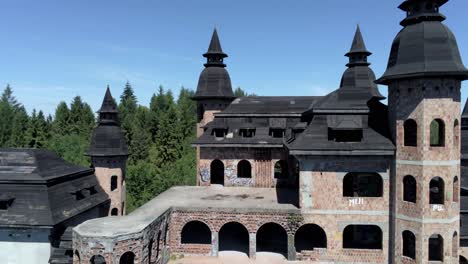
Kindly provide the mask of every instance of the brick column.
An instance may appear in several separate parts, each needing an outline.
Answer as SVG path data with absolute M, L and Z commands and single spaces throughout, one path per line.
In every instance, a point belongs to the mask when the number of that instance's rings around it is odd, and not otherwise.
M 254 233 L 249 233 L 249 256 L 251 259 L 255 259 L 256 257 L 256 234 Z
M 295 261 L 296 259 L 296 252 L 294 244 L 294 235 L 292 234 L 288 234 L 288 254 L 287 259 L 290 261 Z
M 212 246 L 210 254 L 212 256 L 216 256 L 217 258 L 219 251 L 219 239 L 218 232 L 212 232 Z

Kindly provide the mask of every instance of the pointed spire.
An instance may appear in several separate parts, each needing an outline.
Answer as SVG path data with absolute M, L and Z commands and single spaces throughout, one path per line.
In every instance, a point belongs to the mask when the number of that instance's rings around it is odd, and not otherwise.
M 220 67 L 224 67 L 226 66 L 223 62 L 224 57 L 225 58 L 229 56 L 223 52 L 221 46 L 220 42 L 216 28 L 215 28 L 212 36 L 208 50 L 203 56 L 207 58 L 207 62 L 204 67 L 215 66 Z
M 363 39 L 361 31 L 359 25 L 357 25 L 356 31 L 353 40 L 351 48 L 349 52 L 344 55 L 348 57 L 349 57 L 349 62 L 347 65 L 348 67 L 359 66 L 367 66 L 371 64 L 367 62 L 367 57 L 371 55 L 372 53 L 367 50 L 365 43 Z
M 116 104 L 111 94 L 109 85 L 107 85 L 106 93 L 105 94 L 101 108 L 99 111 L 99 113 L 116 113 L 118 112 Z

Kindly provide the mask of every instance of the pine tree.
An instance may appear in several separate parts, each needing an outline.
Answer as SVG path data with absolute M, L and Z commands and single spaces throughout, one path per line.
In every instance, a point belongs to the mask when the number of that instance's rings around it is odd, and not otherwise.
M 56 135 L 65 135 L 70 133 L 70 111 L 66 103 L 62 101 L 63 102 L 60 102 L 56 109 L 55 114 L 55 118 L 52 125 L 53 133 Z
M 12 123 L 15 115 L 15 111 L 21 106 L 13 95 L 13 92 L 10 86 L 11 85 L 7 85 L 3 92 L 1 96 L 0 103 L 0 147 L 8 147 L 11 141 L 12 129 Z
M 134 164 L 138 161 L 147 159 L 148 155 L 149 146 L 151 145 L 151 135 L 149 130 L 150 118 L 150 113 L 148 108 L 143 106 L 139 106 L 135 114 L 133 126 L 132 130 L 137 131 L 134 135 L 132 140 L 130 143 L 130 150 L 129 148 L 131 154 L 129 160 L 130 163 Z
M 194 92 L 182 87 L 180 91 L 177 103 L 177 107 L 179 111 L 179 117 L 181 128 L 182 133 L 184 138 L 190 137 L 195 135 L 196 117 L 196 106 L 195 102 L 190 98 L 194 96 Z
M 14 147 L 26 147 L 27 145 L 26 138 L 26 134 L 28 126 L 29 118 L 26 111 L 23 106 L 20 106 L 17 110 L 14 117 L 12 127 L 12 131 L 9 146 Z
M 95 123 L 95 117 L 93 112 L 88 104 L 83 102 L 80 96 L 76 96 L 73 100 L 70 107 L 69 123 L 70 133 L 79 135 L 86 139 L 89 139 L 93 128 Z
M 13 95 L 13 91 L 10 85 L 8 83 L 1 97 L 1 100 L 9 105 L 14 109 L 16 109 L 20 107 L 21 105 Z
M 134 93 L 134 91 L 130 83 L 127 81 L 123 92 L 120 98 L 120 103 L 118 107 L 119 109 L 119 115 L 121 126 L 123 130 L 128 144 L 131 146 L 133 139 L 133 125 L 135 112 L 137 111 L 137 99 Z M 130 148 L 130 156 L 132 156 L 132 151 Z

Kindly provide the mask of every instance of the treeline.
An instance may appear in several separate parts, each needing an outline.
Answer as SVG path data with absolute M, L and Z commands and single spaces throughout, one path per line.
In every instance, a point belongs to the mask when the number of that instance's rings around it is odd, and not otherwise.
M 129 213 L 160 193 L 175 185 L 194 185 L 196 178 L 196 153 L 191 144 L 195 138 L 196 112 L 196 104 L 191 99 L 193 91 L 182 88 L 176 100 L 170 90 L 165 90 L 160 86 L 157 93 L 152 96 L 149 106 L 140 105 L 131 84 L 127 82 L 123 92 L 118 99 L 119 121 L 126 137 L 130 155 L 127 164 L 127 209 Z M 11 147 L 46 148 L 56 153 L 69 162 L 84 166 L 90 166 L 90 158 L 84 155 L 89 146 L 92 131 L 95 126 L 95 111 L 77 95 L 70 104 L 61 101 L 56 109 L 54 116 L 45 116 L 43 112 L 35 110 L 29 115 L 22 104 L 14 97 L 12 88 L 8 85 L 2 93 L 0 103 L 0 147 Z M 242 89 L 238 88 L 234 91 L 236 96 L 245 96 L 246 94 Z

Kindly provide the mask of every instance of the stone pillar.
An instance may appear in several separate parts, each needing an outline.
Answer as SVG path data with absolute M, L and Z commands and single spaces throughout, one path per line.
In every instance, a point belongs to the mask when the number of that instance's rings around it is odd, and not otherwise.
M 219 237 L 218 232 L 212 232 L 212 246 L 210 254 L 212 256 L 216 256 L 217 258 L 219 251 Z
M 249 233 L 249 256 L 251 259 L 255 259 L 256 257 L 256 234 L 254 233 Z
M 296 252 L 294 244 L 294 235 L 292 234 L 288 234 L 288 255 L 287 257 L 288 261 L 295 261 L 296 259 Z

